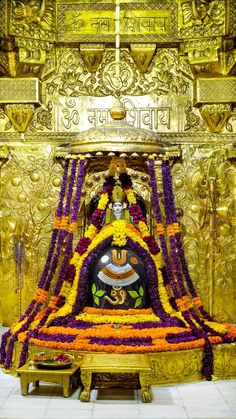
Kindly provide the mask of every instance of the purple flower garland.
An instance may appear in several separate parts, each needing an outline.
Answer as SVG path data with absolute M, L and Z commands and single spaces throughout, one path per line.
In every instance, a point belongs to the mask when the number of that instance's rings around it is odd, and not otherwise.
M 66 229 L 61 229 L 58 236 L 58 229 L 53 229 L 50 247 L 44 269 L 39 282 L 38 287 L 48 291 L 53 277 L 56 270 L 61 249 L 63 243 L 67 232 Z M 8 370 L 11 364 L 12 354 L 14 344 L 18 337 L 18 334 L 27 330 L 30 324 L 31 324 L 40 308 L 42 303 L 38 302 L 35 307 L 35 302 L 33 299 L 21 320 L 28 316 L 29 316 L 27 320 L 8 342 L 10 335 L 10 331 L 3 337 L 1 347 L 1 361 L 5 362 L 5 366 Z M 56 217 L 60 217 L 63 216 L 68 217 L 70 210 L 77 163 L 77 159 L 73 159 L 72 164 L 65 208 L 63 209 L 63 201 L 65 196 L 68 176 L 69 160 L 66 160 L 64 170 L 60 194 L 59 201 L 56 213 Z M 83 181 L 85 164 L 83 159 L 80 163 L 80 170 L 77 181 L 77 186 L 72 213 L 71 222 L 75 222 L 77 218 L 81 194 L 81 189 Z M 34 331 L 28 332 L 22 351 L 20 359 L 20 365 L 23 365 L 26 359 L 28 347 L 28 342 L 31 337 L 38 332 L 39 328 L 44 324 L 48 316 L 52 310 L 48 307 L 38 326 Z M 58 293 L 61 287 L 66 266 L 72 246 L 73 233 L 69 233 L 69 237 L 67 242 L 67 246 L 62 266 L 55 291 Z M 56 252 L 55 249 L 57 236 L 58 238 Z M 6 345 L 8 344 L 7 352 L 6 349 Z
M 199 317 L 198 312 L 197 314 L 191 305 L 190 308 L 182 311 L 182 314 L 196 336 L 202 337 L 205 341 L 204 350 L 203 365 L 202 370 L 207 380 L 210 380 L 213 372 L 213 355 L 212 346 L 207 335 L 207 331 L 210 331 L 208 326 L 206 331 L 204 322 Z M 171 225 L 178 222 L 175 208 L 174 197 L 172 186 L 172 181 L 169 164 L 169 161 L 165 160 L 162 163 L 162 173 L 164 197 L 164 202 L 167 224 Z M 175 274 L 176 275 L 181 297 L 188 295 L 184 285 L 182 277 L 182 270 L 183 264 L 179 258 L 179 250 L 175 239 L 175 235 L 170 235 L 169 238 L 172 258 Z M 201 329 L 194 323 L 197 322 L 201 327 Z M 189 289 L 191 292 L 187 279 L 186 280 Z M 174 292 L 176 290 L 172 288 Z M 195 319 L 195 322 L 191 319 Z M 193 288 L 192 281 L 191 284 Z M 185 275 L 184 270 L 183 273 Z
M 148 159 L 148 164 L 150 177 L 150 181 L 152 190 L 153 201 L 153 205 L 156 221 L 158 224 L 162 224 L 162 217 L 159 202 L 159 194 L 158 194 L 156 178 L 155 173 L 154 160 L 152 159 Z M 174 278 L 168 251 L 167 245 L 165 239 L 165 235 L 163 234 L 159 234 L 159 238 L 161 246 L 162 253 L 163 255 L 165 264 L 167 276 L 171 285 L 175 295 L 176 295 L 178 299 L 180 297 L 179 290 L 178 290 L 176 282 L 175 283 Z
M 171 173 L 168 161 L 163 161 L 162 168 L 163 184 L 163 188 L 165 187 L 166 192 L 166 196 L 168 197 L 166 204 L 170 209 L 171 215 L 170 223 L 178 222 L 176 213 L 172 183 Z M 189 273 L 188 266 L 186 260 L 184 251 L 181 239 L 181 235 L 179 231 L 175 235 L 175 239 L 176 243 L 175 245 L 185 279 L 189 290 L 193 298 L 198 296 L 194 286 L 192 279 Z M 209 315 L 202 306 L 198 307 L 198 308 L 201 313 L 206 319 L 211 321 L 214 320 L 212 316 Z
M 67 228 L 63 228 L 59 230 L 59 235 L 56 248 L 53 257 L 50 271 L 47 279 L 45 282 L 44 288 L 47 292 L 48 291 L 50 287 L 52 279 L 54 276 L 58 263 L 59 258 L 64 241 L 67 235 Z M 64 208 L 62 217 L 68 217 L 70 212 L 72 195 L 73 193 L 73 188 L 75 180 L 77 161 L 77 159 L 73 159 L 72 164 L 67 194 L 65 207 Z
M 74 232 L 69 232 L 68 235 L 64 257 L 61 266 L 57 282 L 55 286 L 53 296 L 58 297 L 66 273 L 66 269 L 71 251 L 72 247 L 73 237 Z M 85 164 L 84 160 L 80 160 L 80 164 L 79 171 L 77 178 L 76 192 L 74 197 L 73 204 L 71 219 L 71 223 L 77 221 L 78 213 L 80 204 L 81 196 L 81 191 L 83 183 L 85 170 Z M 37 335 L 40 329 L 45 323 L 52 311 L 51 307 L 48 307 L 43 317 L 40 321 L 37 327 L 32 331 L 28 332 L 24 343 L 23 348 L 21 353 L 19 366 L 23 366 L 26 361 L 29 340 Z M 77 160 L 73 160 L 69 186 L 68 189 L 67 200 L 66 205 L 64 211 L 65 216 L 68 216 L 70 211 L 73 189 L 77 164 Z M 63 241 L 61 243 L 60 237 L 64 240 L 65 234 L 68 231 L 64 229 L 60 231 L 60 233 L 58 241 L 56 257 L 60 253 Z M 54 275 L 58 262 L 58 256 L 54 261 L 53 269 L 51 271 L 51 280 Z
M 179 261 L 179 256 L 178 248 L 176 245 L 175 235 L 169 237 L 173 267 L 174 271 L 173 272 L 164 234 L 159 234 L 160 241 L 169 281 L 174 294 L 175 299 L 179 299 L 187 295 L 182 278 L 182 272 L 181 268 L 184 264 Z M 207 334 L 204 330 L 204 324 L 194 310 L 191 307 L 190 309 L 181 311 L 184 318 L 190 326 L 195 336 L 201 337 L 205 339 L 205 347 L 203 363 L 203 371 L 207 380 L 210 380 L 213 370 L 213 356 L 211 344 L 208 338 Z M 164 193 L 164 203 L 167 225 L 170 225 L 177 222 L 177 218 L 174 200 L 170 170 L 168 161 L 163 161 L 162 166 L 163 191 Z M 162 224 L 162 220 L 159 202 L 155 172 L 154 163 L 153 159 L 149 159 L 148 162 L 150 176 L 153 195 L 153 205 L 157 223 Z M 191 317 L 202 327 L 202 329 L 199 329 Z M 191 285 L 190 287 L 189 286 L 191 292 Z
M 1 345 L 0 350 L 0 364 L 4 364 L 4 363 L 6 356 L 6 351 L 7 341 L 11 334 L 10 329 L 2 335 Z
M 72 213 L 71 219 L 71 223 L 77 222 L 78 214 L 80 205 L 81 197 L 81 192 L 84 178 L 85 168 L 85 164 L 84 160 L 80 160 L 80 164 L 79 171 L 77 178 L 76 192 L 74 197 Z M 71 251 L 72 249 L 73 237 L 74 233 L 69 231 L 69 235 L 65 252 L 64 259 L 63 259 L 57 283 L 55 287 L 53 295 L 58 296 L 61 289 L 62 283 L 65 277 L 66 269 Z

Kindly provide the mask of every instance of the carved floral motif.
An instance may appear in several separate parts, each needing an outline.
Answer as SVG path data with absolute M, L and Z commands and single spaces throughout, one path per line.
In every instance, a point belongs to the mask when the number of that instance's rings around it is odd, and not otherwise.
M 50 94 L 59 93 L 65 96 L 78 97 L 84 95 L 101 96 L 105 96 L 113 94 L 118 90 L 123 94 L 132 95 L 141 95 L 155 93 L 158 95 L 165 95 L 170 92 L 182 94 L 186 93 L 190 83 L 186 79 L 179 71 L 177 50 L 173 49 L 169 50 L 165 49 L 159 49 L 154 57 L 149 69 L 146 73 L 139 73 L 135 63 L 130 56 L 127 50 L 121 50 L 120 67 L 120 80 L 116 79 L 115 71 L 116 67 L 115 62 L 115 49 L 104 51 L 103 59 L 96 73 L 89 73 L 85 64 L 78 51 L 72 49 L 66 52 L 61 55 L 57 74 L 52 79 L 47 82 L 47 90 Z
M 53 105 L 52 101 L 49 101 L 45 109 L 45 107 L 40 108 L 36 114 L 32 123 L 30 127 L 30 130 L 33 131 L 41 130 L 42 132 L 46 127 L 46 129 L 51 130 L 53 129 L 52 120 L 52 115 Z
M 194 111 L 190 101 L 188 101 L 185 107 L 186 125 L 185 123 L 184 130 L 186 131 L 192 130 L 193 132 L 206 131 L 207 127 L 206 123 L 196 114 L 196 111 Z

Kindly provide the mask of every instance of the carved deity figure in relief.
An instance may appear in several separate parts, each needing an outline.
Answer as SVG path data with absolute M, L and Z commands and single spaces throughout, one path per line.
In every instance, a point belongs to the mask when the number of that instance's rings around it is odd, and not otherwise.
M 52 20 L 52 7 L 46 5 L 46 0 L 29 0 L 21 1 L 15 0 L 17 1 L 13 1 L 13 12 L 14 16 L 18 21 L 22 21 L 26 24 L 39 24 L 43 27 L 48 28 L 51 26 Z
M 186 25 L 195 23 L 196 24 L 206 24 L 211 22 L 215 22 L 215 23 L 219 22 L 220 18 L 219 14 L 219 1 L 213 0 L 183 0 L 182 3 L 183 23 Z

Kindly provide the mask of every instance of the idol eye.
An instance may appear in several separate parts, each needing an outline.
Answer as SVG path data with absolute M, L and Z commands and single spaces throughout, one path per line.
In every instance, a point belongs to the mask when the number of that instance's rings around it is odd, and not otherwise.
M 108 255 L 104 255 L 103 257 L 102 255 L 101 262 L 103 263 L 107 263 L 109 259 L 109 256 Z
M 135 265 L 138 264 L 138 259 L 135 257 L 131 257 L 130 262 Z

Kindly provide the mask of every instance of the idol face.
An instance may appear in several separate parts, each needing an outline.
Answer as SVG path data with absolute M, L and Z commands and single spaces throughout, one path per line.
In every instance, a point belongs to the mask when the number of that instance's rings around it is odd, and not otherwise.
M 112 207 L 115 215 L 117 215 L 121 214 L 121 213 L 123 209 L 123 204 L 120 202 L 114 202 Z

